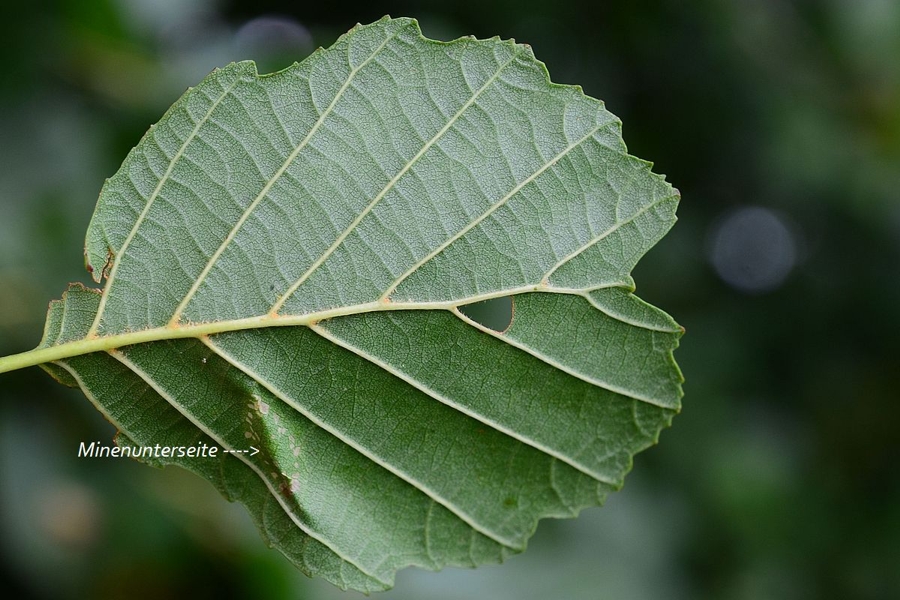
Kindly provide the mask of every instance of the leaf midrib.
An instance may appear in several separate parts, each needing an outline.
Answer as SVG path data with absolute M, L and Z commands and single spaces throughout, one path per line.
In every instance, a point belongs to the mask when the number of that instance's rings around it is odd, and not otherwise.
M 306 326 L 328 319 L 372 312 L 415 310 L 452 310 L 460 305 L 523 293 L 540 291 L 554 293 L 581 294 L 586 290 L 566 288 L 554 288 L 539 284 L 503 290 L 446 302 L 400 302 L 376 301 L 335 308 L 298 315 L 275 315 L 267 314 L 237 319 L 170 325 L 101 336 L 91 332 L 85 337 L 0 358 L 0 373 L 42 364 L 95 352 L 105 351 L 136 344 L 177 339 L 198 338 L 202 336 L 271 327 Z
M 609 317 L 639 328 L 654 330 L 646 324 L 625 319 L 599 306 L 590 296 L 590 292 L 615 287 L 621 287 L 621 283 L 604 284 L 587 288 L 565 288 L 548 285 L 545 278 L 541 283 L 472 296 L 462 299 L 440 302 L 395 302 L 381 300 L 297 315 L 276 315 L 268 314 L 238 319 L 172 325 L 103 336 L 90 333 L 85 337 L 0 358 L 0 373 L 53 362 L 96 352 L 105 352 L 132 345 L 180 339 L 199 339 L 208 336 L 233 332 L 278 327 L 314 326 L 321 321 L 341 317 L 375 312 L 400 311 L 446 310 L 464 322 L 572 375 L 589 383 L 623 396 L 662 408 L 671 408 L 656 399 L 589 377 L 531 349 L 471 320 L 460 311 L 459 307 L 467 304 L 533 292 L 573 295 L 585 298 L 595 309 Z

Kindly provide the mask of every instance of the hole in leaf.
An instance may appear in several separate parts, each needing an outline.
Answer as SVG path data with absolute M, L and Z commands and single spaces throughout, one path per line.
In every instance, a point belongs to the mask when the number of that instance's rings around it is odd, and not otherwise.
M 502 333 L 508 329 L 512 322 L 514 311 L 514 305 L 512 296 L 507 296 L 459 306 L 459 310 L 468 318 L 492 330 Z

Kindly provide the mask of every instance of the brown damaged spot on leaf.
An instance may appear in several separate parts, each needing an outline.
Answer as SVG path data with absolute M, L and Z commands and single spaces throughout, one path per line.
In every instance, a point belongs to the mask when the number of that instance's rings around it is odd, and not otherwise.
M 278 491 L 285 499 L 290 500 L 293 498 L 293 493 L 291 484 L 289 482 L 281 481 L 278 486 Z M 282 474 L 286 477 L 288 476 Z
M 87 292 L 92 293 L 96 295 L 102 295 L 102 291 L 99 289 L 86 286 L 80 282 L 71 282 L 69 285 L 67 290 L 63 293 L 62 297 L 63 301 L 64 301 L 69 293 L 75 288 L 79 292 Z
M 107 246 L 107 257 L 106 261 L 102 270 L 102 279 L 108 279 L 111 270 L 114 262 L 115 254 L 111 247 Z
M 88 251 L 86 246 L 84 250 L 84 266 L 95 282 L 100 283 L 102 279 L 107 279 L 112 268 L 115 256 L 115 254 L 111 246 L 107 246 L 107 255 L 105 263 L 99 273 L 97 271 L 94 265 L 91 264 L 88 257 Z

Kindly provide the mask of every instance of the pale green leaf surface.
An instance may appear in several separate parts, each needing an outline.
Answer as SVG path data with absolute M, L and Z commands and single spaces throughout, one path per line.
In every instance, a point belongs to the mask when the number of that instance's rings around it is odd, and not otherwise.
M 258 455 L 222 453 L 218 459 L 168 459 L 209 479 L 227 498 L 245 503 L 266 539 L 305 572 L 363 591 L 385 589 L 402 566 L 477 566 L 522 550 L 540 518 L 573 516 L 619 487 L 635 453 L 652 444 L 680 407 L 681 376 L 671 356 L 682 330 L 669 316 L 632 295 L 631 268 L 673 225 L 678 193 L 642 161 L 626 154 L 617 119 L 577 87 L 553 85 L 527 46 L 497 40 L 438 42 L 425 39 L 410 19 L 385 19 L 351 31 L 331 47 L 282 72 L 260 77 L 248 61 L 217 70 L 188 92 L 151 129 L 104 187 L 87 235 L 86 262 L 98 280 L 107 277 L 102 293 L 75 286 L 51 308 L 41 349 L 56 353 L 48 370 L 65 384 L 78 385 L 121 432 L 121 444 L 193 445 L 202 440 L 229 450 L 260 448 Z M 496 332 L 465 317 L 459 305 L 512 295 L 515 315 L 506 331 Z

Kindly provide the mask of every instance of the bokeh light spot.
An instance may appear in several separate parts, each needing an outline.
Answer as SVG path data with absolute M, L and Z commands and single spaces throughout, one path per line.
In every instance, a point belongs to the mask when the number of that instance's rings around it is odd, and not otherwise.
M 742 292 L 752 294 L 773 291 L 782 285 L 793 269 L 797 260 L 797 245 L 794 234 L 783 218 L 774 211 L 758 206 L 737 208 L 714 224 L 711 232 L 709 248 L 709 259 L 720 278 L 731 287 Z
M 253 59 L 257 62 L 261 73 L 283 68 L 306 57 L 313 48 L 313 38 L 305 27 L 292 18 L 275 15 L 266 15 L 252 19 L 240 27 L 235 34 L 234 43 L 237 51 L 244 57 Z

